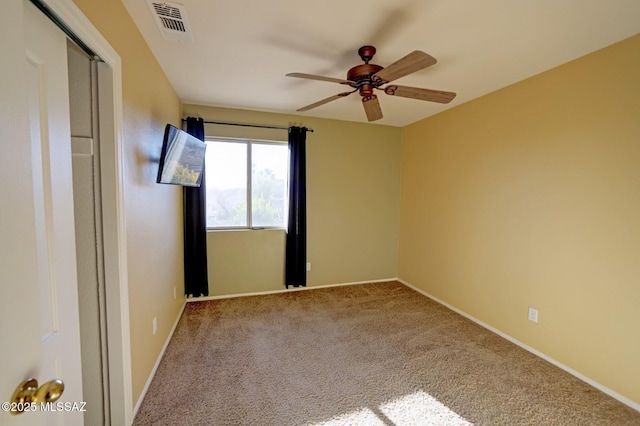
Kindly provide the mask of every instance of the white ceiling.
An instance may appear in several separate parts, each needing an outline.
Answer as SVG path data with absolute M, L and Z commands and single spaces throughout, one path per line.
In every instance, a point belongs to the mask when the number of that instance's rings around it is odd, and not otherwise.
M 187 103 L 311 116 L 361 122 L 367 122 L 360 98 L 357 93 L 303 113 L 295 113 L 296 109 L 346 90 L 345 86 L 334 83 L 285 77 L 288 72 L 300 72 L 344 79 L 349 68 L 362 63 L 357 51 L 360 46 L 371 44 L 378 49 L 372 62 L 385 67 L 414 50 L 422 50 L 435 57 L 439 63 L 393 82 L 402 85 L 457 92 L 457 97 L 448 105 L 390 96 L 377 91 L 384 117 L 375 124 L 403 126 L 456 106 L 634 35 L 640 32 L 640 0 L 321 0 L 177 0 L 168 2 L 184 5 L 194 41 L 190 44 L 167 41 L 162 37 L 145 0 L 122 0 L 182 101 Z

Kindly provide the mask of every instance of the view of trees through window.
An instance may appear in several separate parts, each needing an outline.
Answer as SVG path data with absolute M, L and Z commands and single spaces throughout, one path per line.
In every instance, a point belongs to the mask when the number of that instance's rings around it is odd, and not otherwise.
M 250 141 L 236 141 L 208 140 L 206 154 L 207 228 L 259 227 L 285 227 L 287 199 L 287 179 L 288 149 L 287 144 Z

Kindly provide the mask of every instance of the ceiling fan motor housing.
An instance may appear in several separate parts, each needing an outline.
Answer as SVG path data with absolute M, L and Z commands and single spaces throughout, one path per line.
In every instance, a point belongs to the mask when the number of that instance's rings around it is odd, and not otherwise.
M 371 64 L 368 62 L 372 59 L 376 52 L 375 47 L 367 45 L 362 47 L 358 50 L 358 54 L 365 63 L 354 67 L 349 70 L 347 74 L 347 80 L 355 82 L 361 96 L 365 97 L 373 95 L 373 89 L 379 86 L 373 81 L 372 76 L 379 71 L 383 69 L 383 67 L 375 64 Z
M 366 63 L 366 64 L 359 65 L 352 68 L 348 71 L 347 80 L 352 81 L 356 84 L 362 96 L 371 95 L 375 87 L 377 87 L 372 80 L 372 75 L 383 69 L 383 67 L 375 64 Z

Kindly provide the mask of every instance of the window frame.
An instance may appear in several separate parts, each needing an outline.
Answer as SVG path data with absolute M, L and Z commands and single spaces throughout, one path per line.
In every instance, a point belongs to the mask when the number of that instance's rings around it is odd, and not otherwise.
M 247 207 L 246 216 L 246 225 L 213 227 L 208 225 L 206 227 L 207 232 L 239 230 L 262 230 L 266 229 L 273 230 L 287 230 L 286 219 L 282 226 L 253 226 L 252 195 L 252 157 L 253 153 L 252 144 L 265 145 L 279 145 L 287 148 L 287 156 L 285 198 L 285 215 L 288 210 L 289 198 L 289 168 L 288 141 L 284 140 L 271 140 L 248 138 L 235 138 L 227 137 L 205 136 L 205 143 L 212 142 L 216 142 L 237 143 L 246 145 L 246 203 Z M 205 206 L 205 217 L 207 215 L 206 204 Z M 205 162 L 205 175 L 206 173 L 206 160 Z

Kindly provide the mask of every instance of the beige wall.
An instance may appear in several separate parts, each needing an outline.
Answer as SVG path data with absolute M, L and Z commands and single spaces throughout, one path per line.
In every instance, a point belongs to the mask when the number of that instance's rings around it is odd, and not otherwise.
M 180 124 L 181 103 L 136 27 L 121 1 L 73 0 L 121 57 L 124 113 L 123 131 L 125 212 L 127 229 L 128 271 L 133 393 L 133 404 L 135 405 L 184 302 L 183 290 L 182 239 L 182 193 L 180 188 L 167 185 L 156 185 L 155 180 L 165 123 Z M 159 322 L 157 335 L 152 335 L 152 321 L 155 316 Z M 177 300 L 173 296 L 174 286 L 179 290 Z
M 209 232 L 207 239 L 208 272 L 210 295 L 214 296 L 252 293 L 284 289 L 284 268 L 285 232 L 281 230 L 235 230 L 231 231 L 223 231 Z
M 206 120 L 213 120 L 282 126 L 303 125 L 315 130 L 307 134 L 308 261 L 313 265 L 308 275 L 308 286 L 313 286 L 393 278 L 397 276 L 400 190 L 400 129 L 394 127 L 288 115 L 189 105 L 183 105 L 184 115 L 202 116 Z M 280 290 L 284 289 L 284 233 L 276 231 L 225 231 L 208 233 L 210 295 L 233 294 L 261 291 Z M 206 125 L 206 132 L 208 136 L 251 137 L 260 139 L 287 140 L 287 131 L 260 130 L 237 127 Z M 260 256 L 268 256 L 268 262 Z
M 402 129 L 402 194 L 399 274 L 400 278 L 547 355 L 639 404 L 640 394 L 640 198 L 640 35 L 446 112 Z M 528 306 L 539 308 L 539 323 L 527 321 Z

